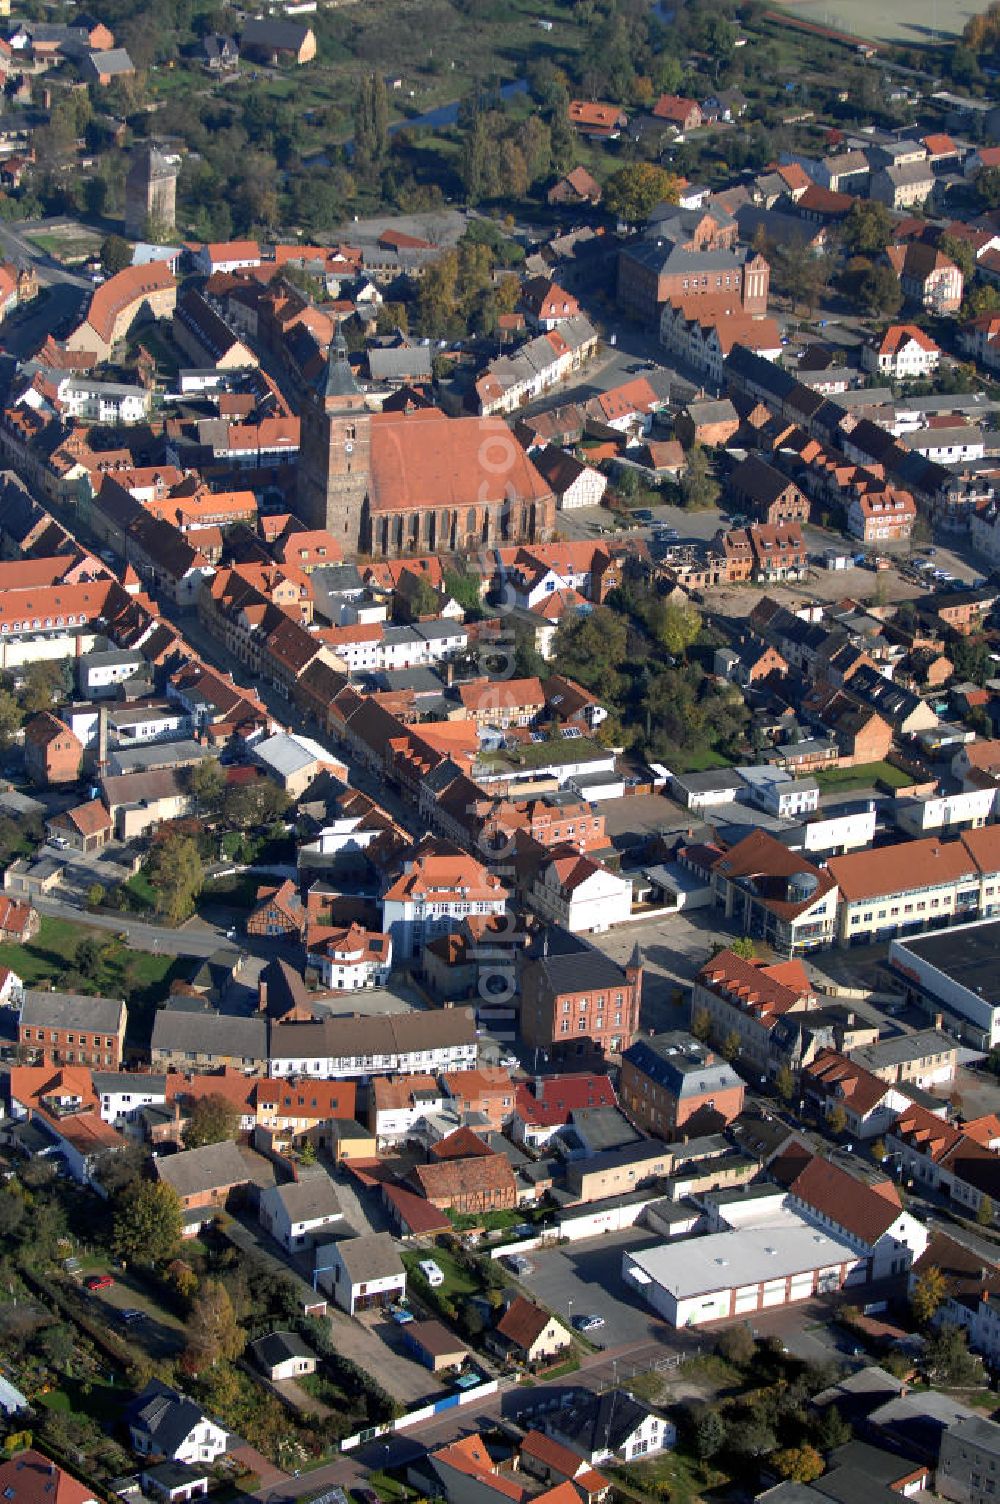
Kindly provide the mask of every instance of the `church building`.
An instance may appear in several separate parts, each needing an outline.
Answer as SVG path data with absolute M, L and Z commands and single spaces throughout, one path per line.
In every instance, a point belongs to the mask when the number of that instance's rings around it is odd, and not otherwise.
M 409 553 L 464 551 L 507 544 L 550 541 L 555 524 L 556 502 L 552 491 L 501 418 L 449 417 L 436 408 L 386 413 L 371 412 L 350 368 L 345 341 L 339 336 L 332 347 L 327 368 L 302 407 L 297 512 L 309 527 L 326 529 L 341 543 L 345 556 L 397 557 Z

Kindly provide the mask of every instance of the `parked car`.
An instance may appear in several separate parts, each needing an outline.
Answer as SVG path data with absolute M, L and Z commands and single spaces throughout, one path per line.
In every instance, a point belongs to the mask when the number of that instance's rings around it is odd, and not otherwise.
M 107 1273 L 103 1275 L 93 1275 L 88 1277 L 85 1281 L 85 1286 L 88 1291 L 98 1291 L 110 1288 L 114 1285 L 115 1281 L 113 1277 Z
M 522 1276 L 534 1272 L 534 1265 L 523 1255 L 515 1253 L 507 1256 L 505 1261 L 510 1269 L 516 1274 Z
M 419 1269 L 430 1286 L 435 1288 L 444 1284 L 444 1275 L 438 1264 L 434 1260 L 426 1259 L 419 1262 Z
M 598 1330 L 605 1325 L 605 1321 L 604 1317 L 598 1314 L 584 1314 L 574 1318 L 574 1325 L 578 1331 L 585 1333 Z
M 403 1325 L 410 1323 L 414 1320 L 413 1313 L 401 1305 L 395 1305 L 390 1307 L 390 1314 L 391 1318 L 396 1324 Z M 433 1281 L 428 1281 L 433 1284 Z

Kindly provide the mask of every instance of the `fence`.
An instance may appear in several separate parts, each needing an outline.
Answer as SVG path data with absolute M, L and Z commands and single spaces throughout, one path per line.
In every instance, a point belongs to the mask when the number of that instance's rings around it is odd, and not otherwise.
M 499 1383 L 494 1379 L 470 1389 L 449 1394 L 436 1401 L 405 1414 L 386 1424 L 366 1428 L 352 1436 L 341 1439 L 340 1446 L 342 1451 L 353 1450 L 363 1443 L 407 1429 L 446 1411 L 473 1403 L 498 1391 Z

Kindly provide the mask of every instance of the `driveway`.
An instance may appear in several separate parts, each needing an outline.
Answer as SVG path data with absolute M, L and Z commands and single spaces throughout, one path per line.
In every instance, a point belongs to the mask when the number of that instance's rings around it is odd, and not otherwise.
M 388 1319 L 382 1319 L 373 1315 L 363 1320 L 353 1319 L 337 1309 L 330 1314 L 332 1342 L 337 1352 L 355 1363 L 371 1376 L 408 1409 L 417 1407 L 425 1400 L 442 1394 L 441 1385 L 426 1368 L 412 1359 L 404 1349 L 400 1327 Z
M 86 1294 L 86 1299 L 93 1303 L 101 1319 L 131 1346 L 140 1349 L 152 1358 L 175 1357 L 187 1344 L 186 1326 L 179 1318 L 155 1302 L 140 1282 L 127 1270 L 114 1275 L 115 1282 L 110 1288 Z M 134 1308 L 145 1313 L 144 1319 L 127 1325 L 122 1321 L 122 1311 Z

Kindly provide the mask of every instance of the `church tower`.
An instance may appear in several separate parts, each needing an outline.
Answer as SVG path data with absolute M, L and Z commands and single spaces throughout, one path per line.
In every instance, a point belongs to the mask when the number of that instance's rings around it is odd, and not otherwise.
M 300 417 L 301 424 L 297 492 L 297 513 L 312 528 L 327 529 L 340 544 L 347 558 L 359 553 L 365 541 L 365 510 L 370 478 L 370 414 L 349 363 L 346 342 L 339 334 L 331 347 L 327 367 L 304 402 Z

